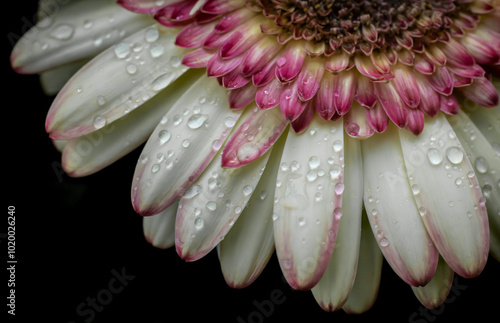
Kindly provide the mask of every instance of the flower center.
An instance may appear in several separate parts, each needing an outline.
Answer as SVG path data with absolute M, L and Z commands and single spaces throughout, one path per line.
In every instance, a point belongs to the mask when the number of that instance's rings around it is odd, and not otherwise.
M 361 50 L 367 56 L 375 49 L 384 49 L 390 47 L 398 51 L 401 47 L 419 52 L 423 51 L 425 45 L 441 40 L 446 40 L 449 36 L 448 32 L 455 34 L 461 29 L 474 29 L 479 17 L 469 11 L 466 5 L 450 0 L 441 1 L 437 0 L 374 0 L 370 1 L 360 0 L 347 1 L 323 0 L 287 0 L 265 1 L 249 0 L 250 7 L 263 12 L 264 16 L 273 20 L 274 26 L 269 27 L 263 26 L 263 32 L 271 34 L 277 34 L 279 43 L 283 44 L 292 39 L 304 39 L 319 46 L 325 46 L 323 51 L 326 55 L 331 54 L 340 48 L 348 54 L 353 54 Z

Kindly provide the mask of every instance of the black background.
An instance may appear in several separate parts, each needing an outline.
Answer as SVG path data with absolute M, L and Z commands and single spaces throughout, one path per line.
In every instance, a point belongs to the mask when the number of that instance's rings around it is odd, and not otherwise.
M 8 1 L 3 11 L 2 96 L 2 141 L 3 199 L 4 215 L 0 233 L 6 233 L 8 205 L 16 206 L 16 322 L 83 322 L 90 316 L 77 314 L 77 307 L 89 297 L 94 298 L 106 288 L 113 277 L 112 269 L 134 277 L 120 293 L 114 295 L 100 312 L 95 312 L 94 322 L 132 322 L 157 323 L 177 321 L 204 321 L 235 322 L 248 321 L 249 316 L 256 322 L 275 322 L 304 319 L 316 322 L 364 322 L 370 319 L 385 322 L 412 322 L 411 317 L 423 309 L 407 285 L 400 280 L 385 262 L 379 295 L 373 309 L 362 315 L 348 315 L 343 312 L 326 313 L 316 303 L 310 292 L 293 291 L 284 283 L 275 255 L 255 283 L 243 290 L 234 290 L 227 286 L 222 276 L 215 251 L 195 263 L 186 263 L 178 257 L 174 249 L 160 250 L 151 247 L 143 238 L 141 217 L 133 211 L 130 201 L 130 184 L 140 149 L 100 172 L 85 178 L 72 178 L 59 174 L 60 155 L 53 147 L 44 129 L 45 116 L 53 98 L 43 95 L 37 76 L 16 75 L 9 67 L 12 36 L 19 36 L 26 30 L 27 22 L 33 22 L 37 6 L 35 0 L 29 3 Z M 428 317 L 414 316 L 414 322 L 449 322 L 463 320 L 467 315 L 485 323 L 497 316 L 499 303 L 500 264 L 491 258 L 481 277 L 468 280 L 459 277 L 457 282 L 462 288 L 460 294 L 435 312 L 424 311 Z M 276 305 L 268 317 L 252 314 L 256 309 L 254 302 L 267 301 L 274 290 L 280 290 L 284 303 Z M 2 283 L 2 303 L 6 304 L 8 273 L 4 273 Z M 4 267 L 7 251 L 6 238 L 2 235 L 1 250 Z M 2 304 L 2 316 L 9 309 Z

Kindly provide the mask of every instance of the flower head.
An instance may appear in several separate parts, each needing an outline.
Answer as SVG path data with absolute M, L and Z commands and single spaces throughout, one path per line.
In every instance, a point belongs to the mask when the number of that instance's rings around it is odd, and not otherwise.
M 106 40 L 113 44 L 81 68 L 59 92 L 47 116 L 46 128 L 52 138 L 62 143 L 63 164 L 69 175 L 84 176 L 102 169 L 147 140 L 134 173 L 131 194 L 134 209 L 143 216 L 146 240 L 160 248 L 175 246 L 178 254 L 189 262 L 199 259 L 217 247 L 224 277 L 232 287 L 246 287 L 260 275 L 274 250 L 288 283 L 295 289 L 310 290 L 323 309 L 363 312 L 373 304 L 378 286 L 383 255 L 397 275 L 412 287 L 418 299 L 427 307 L 440 306 L 450 288 L 454 272 L 469 279 L 478 275 L 485 266 L 489 252 L 500 258 L 500 150 L 500 118 L 498 86 L 494 86 L 500 63 L 500 3 L 496 1 L 389 1 L 191 0 L 177 1 L 121 0 L 117 2 L 131 12 L 104 1 L 91 9 L 102 38 L 72 27 L 70 22 L 91 6 L 75 2 L 26 35 L 12 53 L 12 64 L 18 72 L 37 73 L 96 54 Z M 117 13 L 115 25 L 99 24 L 99 14 L 107 10 Z M 92 135 L 101 137 L 98 145 L 82 148 Z M 363 285 L 366 278 L 376 284 Z

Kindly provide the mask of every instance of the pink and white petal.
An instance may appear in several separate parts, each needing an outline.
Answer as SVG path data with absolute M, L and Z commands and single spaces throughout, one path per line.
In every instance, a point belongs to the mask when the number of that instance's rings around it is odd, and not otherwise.
M 260 274 L 266 265 L 274 250 L 274 242 L 272 218 L 274 202 L 272 193 L 275 187 L 275 180 L 278 170 L 286 135 L 284 135 L 273 145 L 270 157 L 260 181 L 255 188 L 255 192 L 250 199 L 240 216 L 225 237 L 218 246 L 218 253 L 221 266 L 224 277 L 229 286 L 236 288 L 243 288 L 251 284 Z
M 229 59 L 222 59 L 219 54 L 215 54 L 207 63 L 207 75 L 210 77 L 218 77 L 223 76 L 229 73 L 238 68 L 241 64 L 243 56 L 239 56 Z
M 474 58 L 477 63 L 487 65 L 494 64 L 498 62 L 500 58 L 500 53 L 486 40 L 472 33 L 467 33 L 461 40 L 462 44 Z
M 172 247 L 175 243 L 175 225 L 178 202 L 175 202 L 165 210 L 153 216 L 143 217 L 143 230 L 146 241 L 147 241 L 156 248 L 165 249 Z
M 376 132 L 380 133 L 384 132 L 387 128 L 389 123 L 389 118 L 380 103 L 377 102 L 373 108 L 371 109 L 365 109 L 365 112 L 367 116 L 367 120 L 369 124 Z
M 251 76 L 259 72 L 264 69 L 269 62 L 278 54 L 280 48 L 273 37 L 262 37 L 257 43 L 248 50 L 242 62 L 242 73 L 247 76 Z
M 211 161 L 240 116 L 241 112 L 229 109 L 227 102 L 226 90 L 219 86 L 216 80 L 210 79 L 202 76 L 188 89 L 166 114 L 149 139 L 144 148 L 140 159 L 137 164 L 132 185 L 132 201 L 135 210 L 142 215 L 153 215 L 159 213 L 184 194 L 185 190 L 189 188 Z
M 344 152 L 343 129 L 341 119 L 334 122 L 322 120 L 319 116 L 315 116 L 309 127 L 310 131 L 299 134 L 289 132 L 285 146 L 276 183 L 274 213 L 274 233 L 277 256 L 283 273 L 288 282 L 293 288 L 301 290 L 309 290 L 318 282 L 326 269 L 332 253 L 338 231 L 338 225 L 342 212 L 342 199 L 344 187 L 343 180 L 344 174 L 341 166 Z M 304 154 L 297 154 L 297 151 L 308 151 Z M 317 145 L 311 145 L 311 141 L 319 142 Z
M 176 45 L 185 48 L 196 48 L 201 46 L 206 36 L 211 33 L 215 25 L 215 21 L 211 23 L 203 24 L 194 23 L 190 24 L 181 30 L 176 37 L 175 42 Z
M 340 77 L 338 75 L 334 75 L 331 73 L 326 73 L 323 77 L 320 84 L 317 94 L 315 98 L 315 106 L 316 110 L 321 117 L 325 120 L 329 120 L 333 117 L 336 112 L 335 107 L 333 101 L 334 95 L 333 88 L 336 77 Z
M 451 126 L 443 115 L 440 114 L 434 118 L 427 120 L 423 131 L 418 137 L 400 130 L 401 143 L 405 163 L 411 187 L 414 188 L 414 196 L 420 215 L 431 238 L 439 252 L 453 270 L 458 274 L 467 278 L 477 276 L 484 268 L 488 255 L 489 243 L 488 220 L 485 206 L 482 202 L 483 197 L 477 179 L 474 175 L 474 170 Z
M 229 104 L 231 109 L 235 109 L 237 110 L 242 109 L 252 103 L 255 99 L 256 94 L 257 90 L 257 87 L 250 83 L 249 83 L 244 86 L 240 88 L 232 90 L 229 94 Z
M 387 115 L 391 120 L 396 125 L 401 128 L 405 127 L 408 122 L 408 112 L 409 108 L 405 104 L 399 95 L 397 90 L 393 83 L 391 82 L 385 84 L 381 83 L 375 83 L 374 85 L 376 94 L 378 98 L 380 104 L 383 108 Z
M 450 95 L 453 91 L 454 86 L 453 79 L 450 74 L 446 67 L 437 67 L 435 73 L 431 76 L 425 76 L 428 82 L 435 91 L 446 96 Z
M 344 159 L 345 163 L 344 171 L 345 177 L 345 188 L 342 203 L 342 215 L 339 225 L 339 230 L 335 247 L 329 262 L 328 267 L 318 284 L 312 290 L 313 295 L 320 306 L 327 311 L 334 311 L 340 309 L 347 300 L 355 279 L 358 262 L 360 241 L 361 239 L 362 205 L 363 183 L 362 158 L 360 146 L 360 142 L 349 138 L 345 138 L 345 144 L 346 146 Z
M 453 38 L 450 38 L 448 42 L 442 44 L 440 48 L 447 58 L 448 63 L 450 63 L 459 67 L 467 69 L 475 64 L 475 61 L 472 55 L 468 52 L 466 48 Z
M 417 109 L 413 109 L 409 111 L 408 118 L 408 123 L 405 128 L 415 135 L 419 135 L 423 130 L 425 125 L 425 117 L 423 112 Z
M 420 101 L 420 93 L 418 89 L 417 82 L 414 76 L 414 70 L 402 64 L 399 64 L 393 68 L 394 79 L 393 80 L 394 85 L 398 92 L 401 98 L 406 105 L 411 108 L 415 108 L 419 105 Z
M 167 112 L 190 86 L 189 80 L 193 78 L 200 77 L 201 72 L 190 71 L 177 80 L 169 87 L 147 102 L 139 109 L 134 110 L 129 114 L 102 128 L 83 136 L 68 140 L 62 155 L 62 162 L 63 168 L 69 176 L 78 177 L 90 175 L 106 167 L 132 151 L 145 142 L 154 130 L 158 123 Z M 134 132 L 129 130 L 134 128 Z
M 66 5 L 59 6 L 52 16 L 43 19 L 27 32 L 22 37 L 16 44 L 11 55 L 11 66 L 16 72 L 24 74 L 33 74 L 91 57 L 126 37 L 154 23 L 150 17 L 139 15 L 125 10 L 112 1 L 89 0 L 72 2 Z M 92 28 L 88 28 L 88 20 L 92 21 Z M 110 23 L 110 15 L 114 18 Z M 115 31 L 120 29 L 120 33 Z
M 440 95 L 440 110 L 447 114 L 453 115 L 458 113 L 460 111 L 460 107 L 456 98 L 454 94 L 448 96 Z
M 221 168 L 221 151 L 193 185 L 181 198 L 177 215 L 175 239 L 177 254 L 186 261 L 195 261 L 203 257 L 211 251 L 226 235 L 240 215 L 253 194 L 266 166 L 270 153 L 265 154 L 254 162 L 239 168 Z
M 199 48 L 197 49 L 192 51 L 184 56 L 182 60 L 182 64 L 188 67 L 195 68 L 205 68 L 216 53 L 216 52 L 204 49 L 205 48 Z
M 481 188 L 486 206 L 488 213 L 490 233 L 490 248 L 494 254 L 500 255 L 499 243 L 500 233 L 500 219 L 499 215 L 500 209 L 500 178 L 500 156 L 499 143 L 500 114 L 495 114 L 488 110 L 488 124 L 496 125 L 478 128 L 462 110 L 456 115 L 447 117 L 450 123 L 474 167 L 476 176 Z M 497 146 L 496 150 L 484 135 L 484 133 L 495 132 L 494 127 L 496 127 L 496 138 Z
M 251 18 L 255 15 L 255 13 L 245 8 L 243 8 L 234 11 L 222 16 L 222 19 L 218 20 L 217 24 L 214 28 L 215 32 L 220 33 L 225 33 L 232 30 L 238 26 L 245 22 Z
M 429 116 L 434 117 L 439 113 L 441 106 L 439 95 L 424 76 L 417 73 L 416 77 L 418 90 L 420 93 L 420 104 L 418 108 Z
M 256 103 L 260 109 L 268 109 L 276 107 L 279 104 L 283 86 L 277 79 L 273 79 L 272 81 L 263 86 L 259 87 L 256 93 L 255 100 Z
M 118 0 L 117 3 L 122 6 L 126 9 L 137 13 L 146 14 L 150 14 L 154 13 L 159 10 L 166 5 L 172 2 L 175 2 L 175 0 L 170 0 L 158 2 L 157 0 Z
M 365 208 L 375 237 L 385 258 L 399 277 L 409 284 L 415 286 L 422 286 L 430 281 L 434 273 L 438 259 L 438 253 L 431 240 L 420 218 L 413 196 L 419 187 L 410 187 L 406 173 L 398 136 L 397 129 L 392 125 L 384 133 L 373 137 L 367 142 L 362 142 L 364 182 L 364 198 Z
M 360 73 L 368 78 L 373 81 L 385 81 L 389 80 L 394 77 L 392 73 L 385 74 L 380 72 L 373 63 L 370 58 L 363 55 L 356 55 L 354 58 L 356 68 Z
M 334 78 L 333 89 L 334 94 L 333 97 L 333 102 L 336 110 L 339 115 L 343 115 L 347 113 L 350 109 L 352 105 L 356 91 L 357 87 L 357 82 L 358 76 L 356 75 L 354 70 L 349 70 L 341 73 Z
M 280 108 L 281 112 L 286 119 L 292 121 L 296 119 L 302 114 L 306 107 L 307 103 L 301 100 L 299 96 L 298 90 L 299 84 L 295 80 L 294 82 L 286 84 L 283 87 L 280 98 Z
M 325 66 L 325 68 L 329 71 L 333 73 L 338 73 L 346 69 L 349 65 L 350 58 L 349 55 L 342 51 L 336 51 L 333 55 L 326 59 Z
M 264 18 L 257 16 L 242 24 L 242 25 L 235 30 L 234 30 L 229 38 L 225 40 L 219 51 L 220 57 L 224 59 L 228 59 L 233 58 L 240 55 L 244 53 L 255 43 L 263 36 L 260 29 L 260 25 Z
M 355 280 L 347 300 L 341 309 L 350 314 L 358 314 L 366 312 L 371 308 L 375 301 L 379 290 L 383 260 L 384 259 L 377 243 L 374 238 L 369 222 L 366 217 L 366 213 L 362 213 L 362 226 L 358 262 Z
M 374 133 L 374 129 L 370 125 L 366 112 L 366 108 L 362 107 L 358 102 L 354 102 L 353 107 L 349 111 L 343 118 L 344 122 L 344 126 L 346 133 L 350 136 L 354 138 L 363 139 L 371 137 Z
M 59 93 L 55 99 L 47 115 L 46 128 L 52 138 L 59 139 L 68 139 L 84 135 L 94 131 L 120 118 L 142 104 L 146 100 L 154 96 L 170 84 L 188 69 L 181 65 L 181 58 L 187 50 L 176 47 L 173 43 L 175 32 L 153 26 L 142 30 L 103 52 L 96 57 L 75 74 Z M 136 53 L 131 49 L 136 46 L 143 47 L 142 53 Z M 153 39 L 147 36 L 155 34 Z M 140 57 L 137 62 L 134 57 Z
M 285 83 L 289 82 L 296 78 L 301 69 L 307 54 L 304 48 L 304 41 L 292 41 L 288 43 L 280 57 L 277 60 L 277 64 L 275 74 L 279 81 Z
M 446 299 L 447 298 L 453 284 L 454 272 L 440 256 L 439 259 L 435 274 L 429 283 L 425 286 L 421 286 L 417 287 L 411 286 L 413 292 L 422 305 L 423 305 L 427 308 L 432 309 L 436 308 L 443 304 Z
M 356 91 L 355 98 L 362 106 L 369 108 L 373 108 L 377 102 L 377 97 L 375 93 L 373 82 L 371 82 L 368 78 L 364 77 L 358 77 L 357 82 L 357 87 Z
M 216 14 L 223 14 L 228 12 L 242 7 L 246 4 L 244 0 L 207 0 L 203 5 L 200 10 L 205 13 Z
M 312 100 L 308 101 L 305 109 L 301 115 L 296 119 L 292 122 L 290 124 L 292 130 L 296 133 L 301 133 L 306 130 L 309 126 L 315 114 L 315 103 L 313 98 Z
M 472 84 L 468 86 L 459 88 L 460 91 L 464 96 L 478 104 L 487 107 L 496 107 L 499 103 L 499 94 L 496 88 L 492 84 L 485 76 L 480 78 L 474 79 Z
M 320 82 L 322 78 L 324 70 L 324 62 L 319 59 L 307 59 L 304 64 L 302 70 L 299 74 L 297 81 L 298 87 L 297 89 L 299 98 L 303 101 L 307 101 L 313 98 L 316 94 L 319 88 Z
M 222 156 L 222 167 L 233 168 L 245 165 L 259 158 L 272 147 L 285 129 L 288 124 L 278 109 L 262 110 L 255 106 L 250 107 L 251 111 L 244 119 L 239 127 L 232 133 L 230 138 L 223 149 Z

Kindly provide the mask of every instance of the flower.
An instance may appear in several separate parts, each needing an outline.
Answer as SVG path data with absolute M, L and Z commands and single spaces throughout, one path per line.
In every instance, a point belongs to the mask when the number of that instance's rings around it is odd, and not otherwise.
M 364 312 L 371 307 L 377 294 L 383 256 L 400 279 L 408 283 L 421 303 L 430 308 L 441 305 L 450 290 L 455 273 L 468 279 L 481 274 L 489 253 L 500 259 L 499 152 L 500 117 L 497 79 L 500 56 L 499 1 L 401 1 L 396 8 L 392 2 L 274 1 L 215 0 L 153 1 L 119 0 L 129 12 L 107 1 L 72 2 L 28 32 L 12 53 L 12 66 L 20 73 L 49 73 L 43 79 L 48 90 L 57 92 L 59 76 L 72 69 L 70 63 L 98 55 L 77 71 L 57 95 L 47 117 L 46 128 L 62 152 L 64 169 L 72 176 L 85 176 L 100 170 L 146 142 L 134 174 L 131 192 L 134 210 L 143 215 L 146 240 L 160 248 L 175 246 L 178 254 L 187 261 L 198 260 L 216 247 L 227 284 L 237 288 L 248 286 L 259 276 L 275 249 L 285 279 L 294 289 L 311 290 L 318 304 L 326 311 Z

